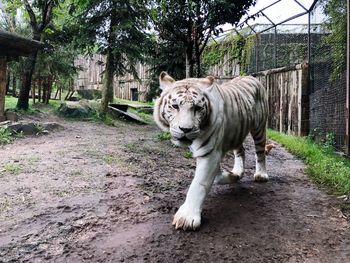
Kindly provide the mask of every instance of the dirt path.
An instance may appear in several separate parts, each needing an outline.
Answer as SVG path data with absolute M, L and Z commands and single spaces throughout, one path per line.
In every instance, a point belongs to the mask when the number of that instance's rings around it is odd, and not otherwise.
M 239 183 L 229 186 L 214 186 L 205 204 L 201 229 L 197 232 L 175 231 L 170 224 L 174 213 L 183 201 L 194 171 L 194 160 L 183 157 L 183 150 L 175 148 L 167 141 L 157 140 L 158 129 L 151 125 L 146 127 L 121 123 L 115 128 L 89 122 L 72 122 L 56 119 L 66 129 L 44 136 L 20 139 L 0 149 L 0 262 L 302 262 L 350 262 L 350 241 L 349 224 L 336 206 L 337 198 L 328 196 L 313 185 L 303 172 L 303 164 L 280 147 L 274 148 L 268 159 L 268 169 L 271 180 L 265 184 L 253 183 L 252 176 L 254 165 L 253 152 L 248 148 L 246 177 Z M 229 170 L 233 159 L 227 158 L 224 164 Z

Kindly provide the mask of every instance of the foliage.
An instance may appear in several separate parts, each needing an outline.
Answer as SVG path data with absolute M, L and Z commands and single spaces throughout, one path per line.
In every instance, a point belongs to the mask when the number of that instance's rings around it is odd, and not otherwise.
M 324 12 L 327 17 L 327 19 L 324 23 L 325 28 L 329 30 L 330 34 L 324 37 L 325 43 L 329 45 L 332 50 L 329 55 L 331 56 L 332 64 L 332 70 L 331 79 L 338 79 L 341 74 L 345 71 L 346 67 L 346 53 L 347 31 L 347 0 L 323 0 L 321 2 L 324 8 Z
M 241 0 L 233 1 L 197 0 L 192 1 L 174 0 L 170 1 L 158 0 L 154 0 L 151 12 L 151 17 L 156 29 L 159 34 L 159 38 L 170 42 L 175 46 L 181 47 L 186 56 L 186 77 L 193 77 L 194 73 L 194 64 L 197 68 L 196 77 L 201 76 L 200 63 L 200 58 L 202 53 L 208 42 L 209 38 L 213 35 L 217 35 L 223 31 L 219 26 L 228 23 L 236 25 L 249 7 L 255 4 L 255 0 L 251 0 L 245 1 Z
M 231 33 L 224 38 L 216 41 L 212 41 L 205 50 L 202 57 L 204 65 L 207 66 L 221 65 L 223 61 L 224 56 L 228 54 L 228 63 L 235 60 L 240 66 L 240 74 L 244 75 L 261 69 L 268 69 L 275 68 L 276 66 L 285 66 L 303 62 L 307 53 L 307 43 L 297 43 L 299 34 L 293 37 L 289 36 L 291 42 L 279 43 L 276 52 L 277 57 L 275 58 L 275 45 L 264 38 L 269 36 L 267 35 L 250 35 L 246 37 L 241 35 L 241 33 Z M 258 45 L 259 53 L 259 60 L 256 62 L 255 49 L 255 45 Z M 258 63 L 258 68 L 256 64 L 256 63 Z
M 10 143 L 13 139 L 13 138 L 10 131 L 9 130 L 4 128 L 0 128 L 0 145 L 5 144 L 6 144 Z
M 12 174 L 16 174 L 20 173 L 22 168 L 19 164 L 7 163 L 8 164 L 4 164 L 3 169 L 4 171 L 9 173 Z
M 219 63 L 223 58 L 227 54 L 230 60 L 240 59 L 242 56 L 242 52 L 246 42 L 244 37 L 238 34 L 230 33 L 225 38 L 220 40 L 219 42 L 213 41 L 205 48 L 202 59 L 205 64 L 212 66 Z
M 307 138 L 296 137 L 279 133 L 275 131 L 269 130 L 268 133 L 268 137 L 280 143 L 292 153 L 303 159 L 308 166 L 307 171 L 315 182 L 328 187 L 329 189 L 338 194 L 350 194 L 350 160 L 336 154 L 332 150 L 327 147 L 316 144 L 311 141 Z
M 170 41 L 159 39 L 152 37 L 153 44 L 149 48 L 147 59 L 147 63 L 151 66 L 150 71 L 150 87 L 149 91 L 146 96 L 146 100 L 150 101 L 158 95 L 160 94 L 159 83 L 159 76 L 160 72 L 165 71 L 169 73 L 176 80 L 185 78 L 185 54 L 181 45 L 175 45 Z
M 90 53 L 96 52 L 101 53 L 106 55 L 106 65 L 104 75 L 104 81 L 102 93 L 101 110 L 104 114 L 107 112 L 108 105 L 113 99 L 113 81 L 114 76 L 121 76 L 127 73 L 131 73 L 138 79 L 137 72 L 135 68 L 136 63 L 144 61 L 144 51 L 148 44 L 148 34 L 145 32 L 148 26 L 147 21 L 147 14 L 144 1 L 137 0 L 129 1 L 125 0 L 121 1 L 105 0 L 96 1 L 92 0 L 77 0 L 72 11 L 75 15 L 76 19 L 74 25 L 74 29 L 76 34 L 75 42 L 76 46 Z
M 186 158 L 192 158 L 193 156 L 192 152 L 188 149 L 183 152 L 183 156 Z
M 252 51 L 254 46 L 255 36 L 251 35 L 252 36 L 248 36 L 245 40 L 245 44 L 242 51 L 242 55 L 240 67 L 240 74 L 243 75 L 247 74 L 248 72 L 248 67 L 250 63 L 249 60 L 251 59 Z
M 165 132 L 163 131 L 159 133 L 158 134 L 157 136 L 160 141 L 166 141 L 171 139 L 171 136 L 169 132 Z
M 239 34 L 235 33 L 230 33 L 224 38 L 218 41 L 214 41 L 210 42 L 203 52 L 202 59 L 204 67 L 213 66 L 222 63 L 224 56 L 227 55 L 228 59 L 226 63 L 229 63 L 236 60 L 242 70 L 245 68 L 245 64 L 250 54 L 251 45 L 250 37 L 246 38 Z M 243 71 L 240 74 L 244 74 Z

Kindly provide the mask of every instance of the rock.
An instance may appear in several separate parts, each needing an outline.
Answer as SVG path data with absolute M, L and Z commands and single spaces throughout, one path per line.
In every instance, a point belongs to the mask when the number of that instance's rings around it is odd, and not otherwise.
M 39 133 L 43 134 L 47 134 L 49 130 L 50 131 L 51 131 L 59 129 L 63 129 L 63 126 L 53 122 L 38 123 L 23 121 L 15 122 L 5 121 L 7 122 L 0 123 L 0 127 L 6 128 L 7 129 L 13 134 L 21 133 L 24 135 L 35 135 Z
M 43 122 L 45 123 L 41 123 L 41 124 L 45 130 L 50 131 L 61 129 L 65 128 L 57 123 L 53 122 Z
M 38 131 L 35 123 L 31 123 L 22 121 L 23 122 L 15 122 L 7 125 L 7 129 L 10 130 L 11 133 L 23 133 L 23 135 L 32 135 L 37 134 Z
M 95 110 L 88 106 L 77 103 L 73 103 L 65 104 L 67 103 L 62 103 L 59 108 L 58 111 L 61 116 L 72 118 L 87 118 L 91 112 L 94 112 Z

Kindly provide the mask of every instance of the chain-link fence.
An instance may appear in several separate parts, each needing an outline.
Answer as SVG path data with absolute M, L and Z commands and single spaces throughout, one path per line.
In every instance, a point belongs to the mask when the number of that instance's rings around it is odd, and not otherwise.
M 253 45 L 247 65 L 246 72 L 249 74 L 269 69 L 293 65 L 307 61 L 308 51 L 308 32 L 307 25 L 295 24 L 282 24 L 280 25 L 261 33 L 254 35 Z M 268 27 L 271 25 L 267 24 L 268 25 L 260 25 L 260 27 Z
M 346 112 L 347 88 L 346 60 L 347 56 L 347 0 L 329 0 L 327 1 L 316 1 L 304 15 L 307 19 L 308 24 L 295 24 L 292 18 L 284 23 L 275 25 L 270 23 L 263 25 L 249 26 L 250 32 L 245 29 L 244 33 L 250 47 L 245 66 L 245 73 L 253 74 L 261 71 L 305 63 L 309 64 L 308 108 L 309 124 L 309 135 L 318 141 L 329 145 L 333 144 L 338 151 L 349 152 L 346 143 L 347 134 L 346 129 L 346 124 L 348 117 Z
M 310 21 L 320 20 L 323 16 L 324 23 L 318 27 L 310 27 L 310 120 L 310 134 L 319 140 L 323 140 L 326 143 L 335 143 L 336 148 L 341 151 L 346 151 L 345 139 L 346 137 L 346 49 L 346 1 L 339 1 L 338 3 L 343 2 L 343 6 L 337 12 L 338 17 L 334 17 L 331 10 L 327 10 L 327 2 L 323 1 L 319 1 L 310 13 Z M 344 17 L 343 22 L 338 19 L 342 16 Z M 343 28 L 345 23 L 345 31 L 338 31 Z

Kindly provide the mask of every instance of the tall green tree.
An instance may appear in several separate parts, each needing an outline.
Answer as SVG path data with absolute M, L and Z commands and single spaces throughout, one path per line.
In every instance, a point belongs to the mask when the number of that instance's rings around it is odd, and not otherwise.
M 106 114 L 108 107 L 108 103 L 113 102 L 114 89 L 113 91 L 114 76 L 120 76 L 126 73 L 133 73 L 137 78 L 137 73 L 134 66 L 139 61 L 144 61 L 144 52 L 146 49 L 148 41 L 146 30 L 148 26 L 147 19 L 147 14 L 144 1 L 134 0 L 122 0 L 118 1 L 112 0 L 78 0 L 75 12 L 78 13 L 77 25 L 79 25 L 76 41 L 77 45 L 91 53 L 98 52 L 106 55 L 106 64 L 104 74 L 104 79 L 101 104 L 101 112 Z
M 29 22 L 31 27 L 33 40 L 40 41 L 42 40 L 45 30 L 52 21 L 52 16 L 54 8 L 59 4 L 59 0 L 35 0 L 31 1 L 27 0 L 21 0 L 20 3 L 22 3 L 29 18 Z M 21 86 L 18 100 L 17 104 L 17 108 L 27 110 L 29 106 L 29 94 L 31 87 L 32 78 L 34 71 L 37 58 L 37 52 L 32 53 L 25 61 L 23 65 L 23 72 Z M 19 4 L 18 0 L 8 0 L 15 4 Z
M 233 1 L 225 0 L 172 0 L 168 1 L 164 0 L 154 0 L 152 5 L 153 9 L 151 13 L 155 28 L 159 33 L 160 38 L 171 42 L 175 45 L 181 45 L 186 57 L 186 77 L 201 76 L 201 64 L 200 57 L 211 36 L 219 34 L 223 30 L 219 27 L 227 22 L 236 26 L 240 19 L 246 12 L 250 6 L 255 4 L 256 0 L 237 0 Z
M 171 42 L 163 39 L 160 39 L 155 36 L 153 38 L 153 42 L 149 49 L 147 59 L 147 63 L 150 67 L 150 88 L 145 100 L 150 101 L 154 98 L 160 93 L 159 84 L 159 76 L 160 72 L 165 71 L 169 73 L 173 77 L 176 79 L 181 79 L 185 78 L 185 71 L 183 70 L 185 67 L 185 55 L 181 46 L 175 45 Z

